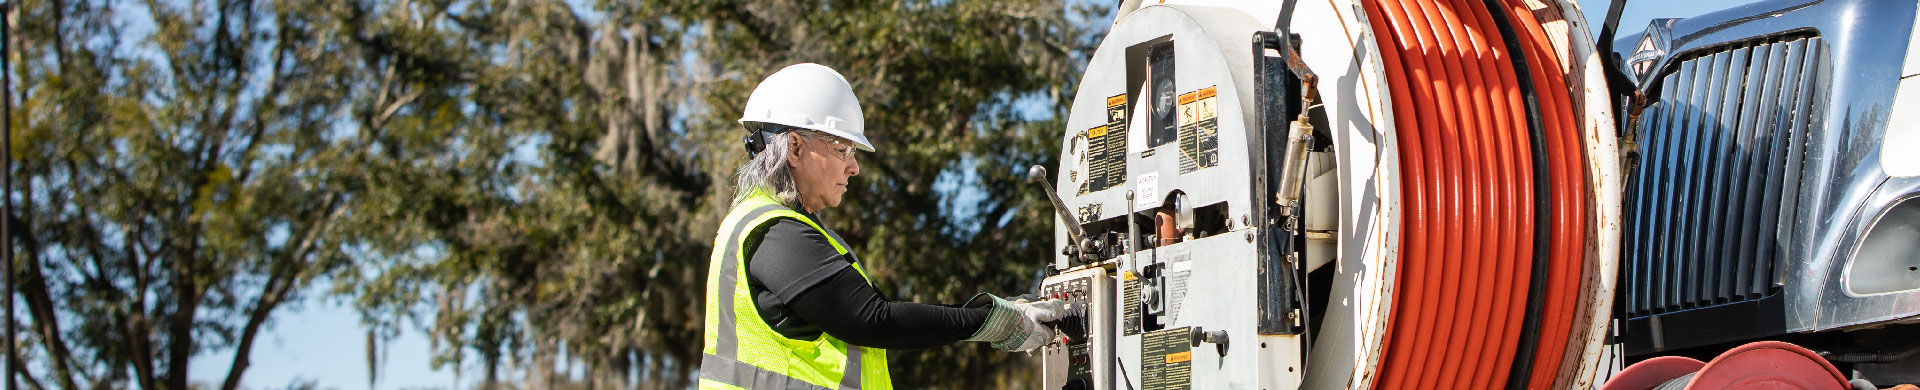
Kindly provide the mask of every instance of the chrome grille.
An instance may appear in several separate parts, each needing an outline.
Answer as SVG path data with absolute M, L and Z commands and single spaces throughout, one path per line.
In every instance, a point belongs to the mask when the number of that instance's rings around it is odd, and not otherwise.
M 1760 298 L 1773 292 L 1779 282 L 1776 265 L 1782 251 L 1808 135 L 1824 105 L 1823 44 L 1818 36 L 1796 35 L 1732 45 L 1686 57 L 1666 68 L 1651 93 L 1659 98 L 1645 108 L 1635 128 L 1639 153 L 1628 184 L 1622 289 L 1630 318 Z

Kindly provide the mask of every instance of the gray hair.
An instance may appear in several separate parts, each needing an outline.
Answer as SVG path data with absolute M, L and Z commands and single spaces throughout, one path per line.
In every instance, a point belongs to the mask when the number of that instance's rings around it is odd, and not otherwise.
M 781 204 L 791 209 L 802 210 L 800 195 L 789 159 L 791 149 L 797 146 L 793 138 L 800 137 L 816 140 L 825 140 L 828 135 L 807 130 L 791 129 L 777 134 L 767 134 L 765 148 L 760 152 L 753 155 L 751 159 L 736 170 L 733 204 L 737 205 L 757 190 L 764 191 L 771 195 Z

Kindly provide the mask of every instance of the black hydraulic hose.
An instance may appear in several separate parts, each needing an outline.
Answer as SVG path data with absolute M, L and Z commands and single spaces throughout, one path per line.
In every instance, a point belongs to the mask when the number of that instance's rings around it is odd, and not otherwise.
M 1605 79 L 1610 91 L 1609 102 L 1613 109 L 1617 134 L 1624 134 L 1628 124 L 1623 120 L 1626 116 L 1625 111 L 1626 97 L 1632 96 L 1636 89 L 1622 67 L 1621 59 L 1616 58 L 1613 47 L 1617 32 L 1617 26 L 1627 0 L 1612 0 L 1597 40 L 1598 53 L 1601 57 L 1602 68 Z
M 1604 58 L 1610 58 L 1613 54 L 1613 45 L 1617 35 L 1618 23 L 1627 0 L 1611 0 L 1609 4 L 1609 8 L 1596 42 L 1600 55 Z M 1620 70 L 1615 61 L 1603 61 L 1609 72 L 1609 82 L 1615 74 L 1611 72 Z
M 1541 319 L 1550 263 L 1551 218 L 1550 185 L 1544 130 L 1537 94 L 1529 70 L 1529 62 L 1500 0 L 1483 0 L 1489 11 L 1508 52 L 1524 103 L 1533 165 L 1535 221 L 1533 252 L 1534 260 L 1529 281 L 1527 300 L 1522 329 L 1516 353 L 1506 385 L 1506 389 L 1524 389 L 1530 381 L 1541 331 Z
M 1282 34 L 1286 34 L 1290 33 L 1290 28 L 1291 20 L 1294 14 L 1295 7 L 1300 1 L 1284 1 L 1281 11 L 1276 19 L 1273 31 Z

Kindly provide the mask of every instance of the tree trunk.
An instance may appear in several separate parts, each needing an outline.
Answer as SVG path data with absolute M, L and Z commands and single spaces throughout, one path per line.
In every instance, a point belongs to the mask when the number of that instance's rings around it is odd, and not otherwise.
M 535 337 L 533 356 L 525 372 L 527 379 L 525 384 L 528 389 L 549 390 L 553 389 L 555 372 L 555 352 L 556 346 L 553 341 L 548 340 L 536 333 Z

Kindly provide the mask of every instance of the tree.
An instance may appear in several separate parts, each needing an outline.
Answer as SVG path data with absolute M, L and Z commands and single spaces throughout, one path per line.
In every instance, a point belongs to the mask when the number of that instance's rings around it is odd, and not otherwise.
M 327 54 L 339 48 L 322 10 L 301 5 L 229 1 L 183 5 L 151 1 L 139 4 L 51 0 L 23 2 L 8 17 L 19 20 L 13 74 L 18 79 L 15 145 L 18 209 L 7 219 L 23 263 L 16 288 L 27 304 L 30 357 L 41 365 L 27 367 L 27 383 L 37 388 L 114 387 L 129 380 L 143 388 L 186 389 L 188 359 L 209 349 L 236 348 L 223 389 L 234 389 L 249 362 L 251 344 L 279 306 L 297 299 L 310 283 L 346 263 L 336 225 L 342 207 L 354 194 L 332 170 L 355 153 L 354 140 L 341 137 L 334 112 L 344 107 L 351 64 Z M 123 7 L 144 8 L 149 31 L 140 31 L 121 18 Z
M 838 68 L 854 82 L 881 154 L 865 156 L 846 206 L 824 217 L 858 249 L 882 290 L 901 300 L 957 303 L 976 292 L 1019 293 L 1031 288 L 1050 245 L 1051 220 L 1043 199 L 1020 175 L 1029 164 L 1053 165 L 1067 93 L 1096 36 L 1057 2 L 705 1 L 600 1 L 595 3 L 501 0 L 95 2 L 35 0 L 22 3 L 17 97 L 16 173 L 24 182 L 12 222 L 25 271 L 19 289 L 30 309 L 35 387 L 187 388 L 186 363 L 206 350 L 237 349 L 223 388 L 237 388 L 254 338 L 279 307 L 312 293 L 351 296 L 370 328 L 369 345 L 415 325 L 430 331 L 438 364 L 481 367 L 483 387 L 514 381 L 499 368 L 524 372 L 525 386 L 686 388 L 697 368 L 706 262 L 717 222 L 731 201 L 731 170 L 742 161 L 736 108 L 759 78 L 788 63 L 819 62 Z M 1029 361 L 978 344 L 892 355 L 901 386 L 1008 387 L 1030 379 Z M 582 363 L 589 375 L 577 384 L 555 373 L 560 359 Z M 119 8 L 144 10 L 151 29 L 130 27 Z

